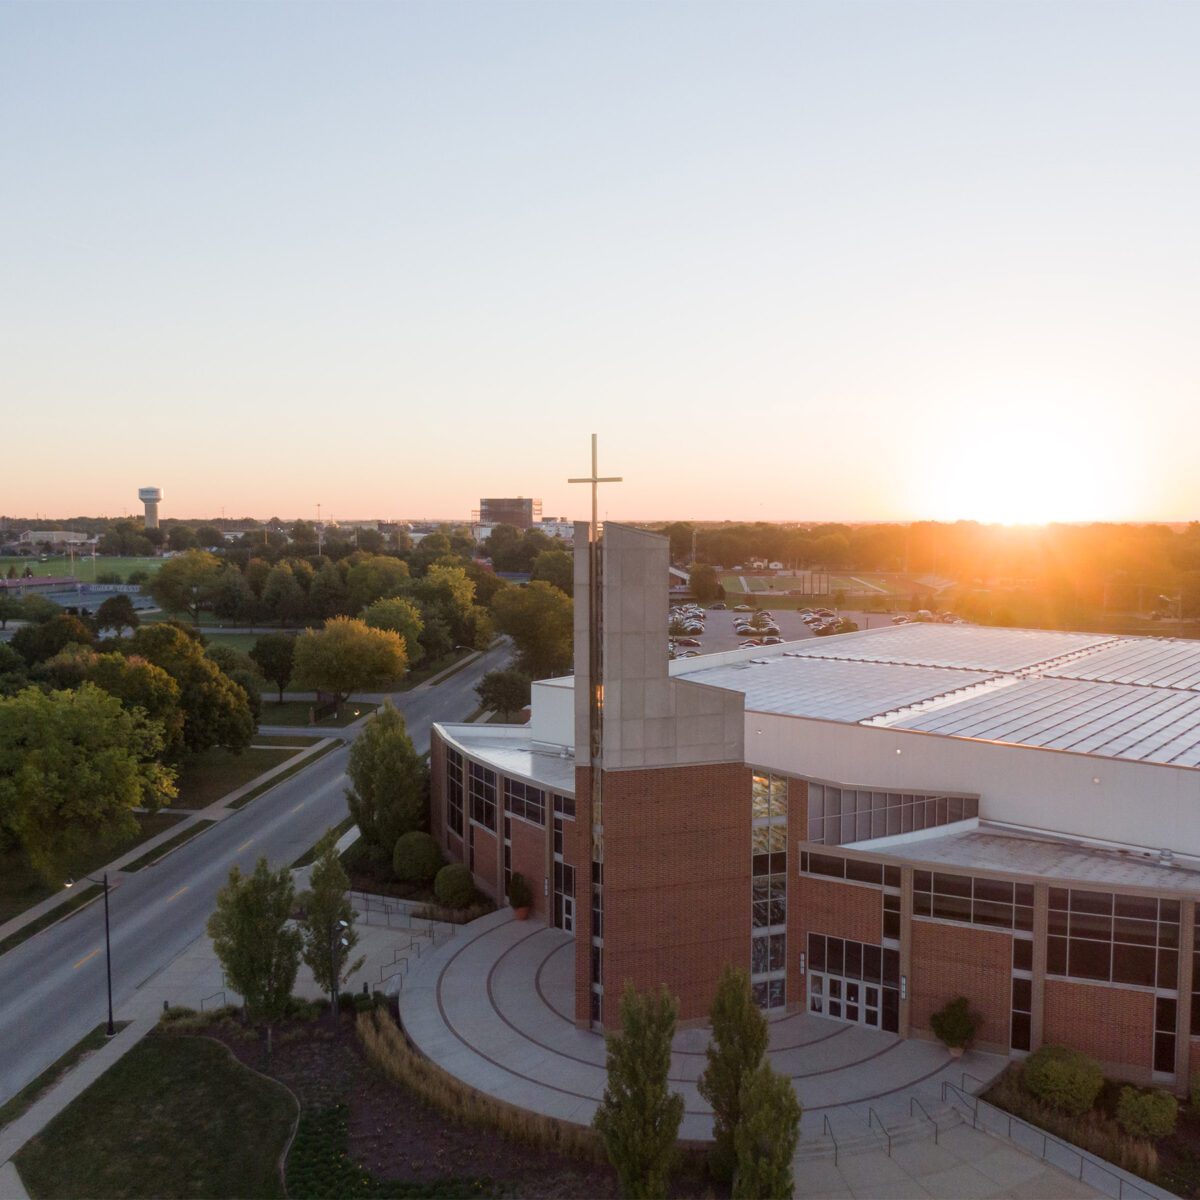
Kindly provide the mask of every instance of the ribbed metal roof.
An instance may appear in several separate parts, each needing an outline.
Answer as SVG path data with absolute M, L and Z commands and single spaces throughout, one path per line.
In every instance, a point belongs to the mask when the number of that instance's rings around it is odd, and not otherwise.
M 1114 641 L 1110 635 L 927 623 L 916 623 L 788 644 L 787 653 L 807 657 L 934 667 L 954 667 L 968 670 L 1014 672 Z
M 892 728 L 917 730 L 959 737 L 998 741 L 1104 756 L 1200 767 L 1200 693 L 1151 687 L 1051 678 L 1017 680 L 1009 686 L 982 690 L 953 704 L 890 723 Z
M 851 722 L 861 721 L 985 682 L 988 676 L 959 670 L 848 661 L 837 661 L 778 655 L 752 665 L 730 664 L 686 672 L 685 679 L 744 693 L 748 710 Z
M 745 693 L 747 710 L 887 726 L 893 728 L 1188 767 L 1200 767 L 1200 642 L 929 623 L 891 627 L 755 650 L 766 665 L 745 666 L 746 655 L 724 656 L 723 664 L 705 667 L 703 658 L 692 660 L 680 676 Z

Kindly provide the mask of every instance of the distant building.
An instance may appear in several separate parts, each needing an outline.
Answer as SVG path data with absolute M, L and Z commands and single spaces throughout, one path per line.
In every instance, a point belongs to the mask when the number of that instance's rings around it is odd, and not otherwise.
M 520 497 L 516 498 L 482 498 L 476 520 L 481 525 L 507 524 L 522 530 L 526 530 L 541 522 L 542 515 L 542 500 Z
M 54 546 L 83 545 L 89 542 L 89 535 L 85 533 L 62 530 L 27 530 L 21 534 L 19 540 L 22 544 L 35 546 L 46 545 Z

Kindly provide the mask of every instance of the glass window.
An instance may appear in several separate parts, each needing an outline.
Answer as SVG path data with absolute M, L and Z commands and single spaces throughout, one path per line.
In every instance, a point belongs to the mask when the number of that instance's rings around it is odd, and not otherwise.
M 1078 978 L 1108 981 L 1110 977 L 1112 948 L 1110 943 L 1071 938 L 1069 942 L 1068 971 L 1071 976 Z
M 1032 971 L 1033 947 L 1032 941 L 1017 938 L 1013 940 L 1013 966 L 1014 970 Z
M 447 747 L 446 756 L 446 792 L 447 822 L 449 829 L 460 837 L 463 835 L 464 817 L 463 759 L 459 752 Z

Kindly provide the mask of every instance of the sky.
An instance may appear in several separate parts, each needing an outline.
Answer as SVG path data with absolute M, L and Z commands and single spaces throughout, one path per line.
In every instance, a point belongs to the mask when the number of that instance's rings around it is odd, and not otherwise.
M 1176 520 L 1200 517 L 1200 157 L 1200 4 L 1011 2 L 651 3 L 259 3 L 161 3 L 0 3 L 0 513 L 53 517 L 138 511 L 138 486 L 164 488 L 163 517 L 256 516 L 467 518 L 482 496 L 537 495 L 549 515 L 585 516 L 587 491 L 564 482 L 588 471 L 589 434 L 599 434 L 602 471 L 625 479 L 605 490 L 601 512 L 614 519 L 863 520 Z

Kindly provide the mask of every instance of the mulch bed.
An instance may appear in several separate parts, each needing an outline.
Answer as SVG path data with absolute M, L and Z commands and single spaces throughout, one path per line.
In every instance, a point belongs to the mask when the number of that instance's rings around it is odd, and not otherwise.
M 607 1165 L 592 1164 L 537 1150 L 485 1129 L 451 1123 L 408 1091 L 384 1077 L 364 1059 L 350 1016 L 343 1016 L 336 1031 L 328 1014 L 315 1021 L 284 1024 L 275 1030 L 273 1060 L 268 1073 L 291 1088 L 304 1108 L 323 1108 L 342 1102 L 348 1107 L 351 1158 L 379 1179 L 424 1183 L 450 1178 L 487 1178 L 507 1193 L 531 1200 L 574 1197 L 601 1200 L 620 1197 L 615 1174 Z M 204 1032 L 222 1041 L 244 1064 L 265 1071 L 264 1043 L 257 1037 L 227 1031 L 219 1024 Z

